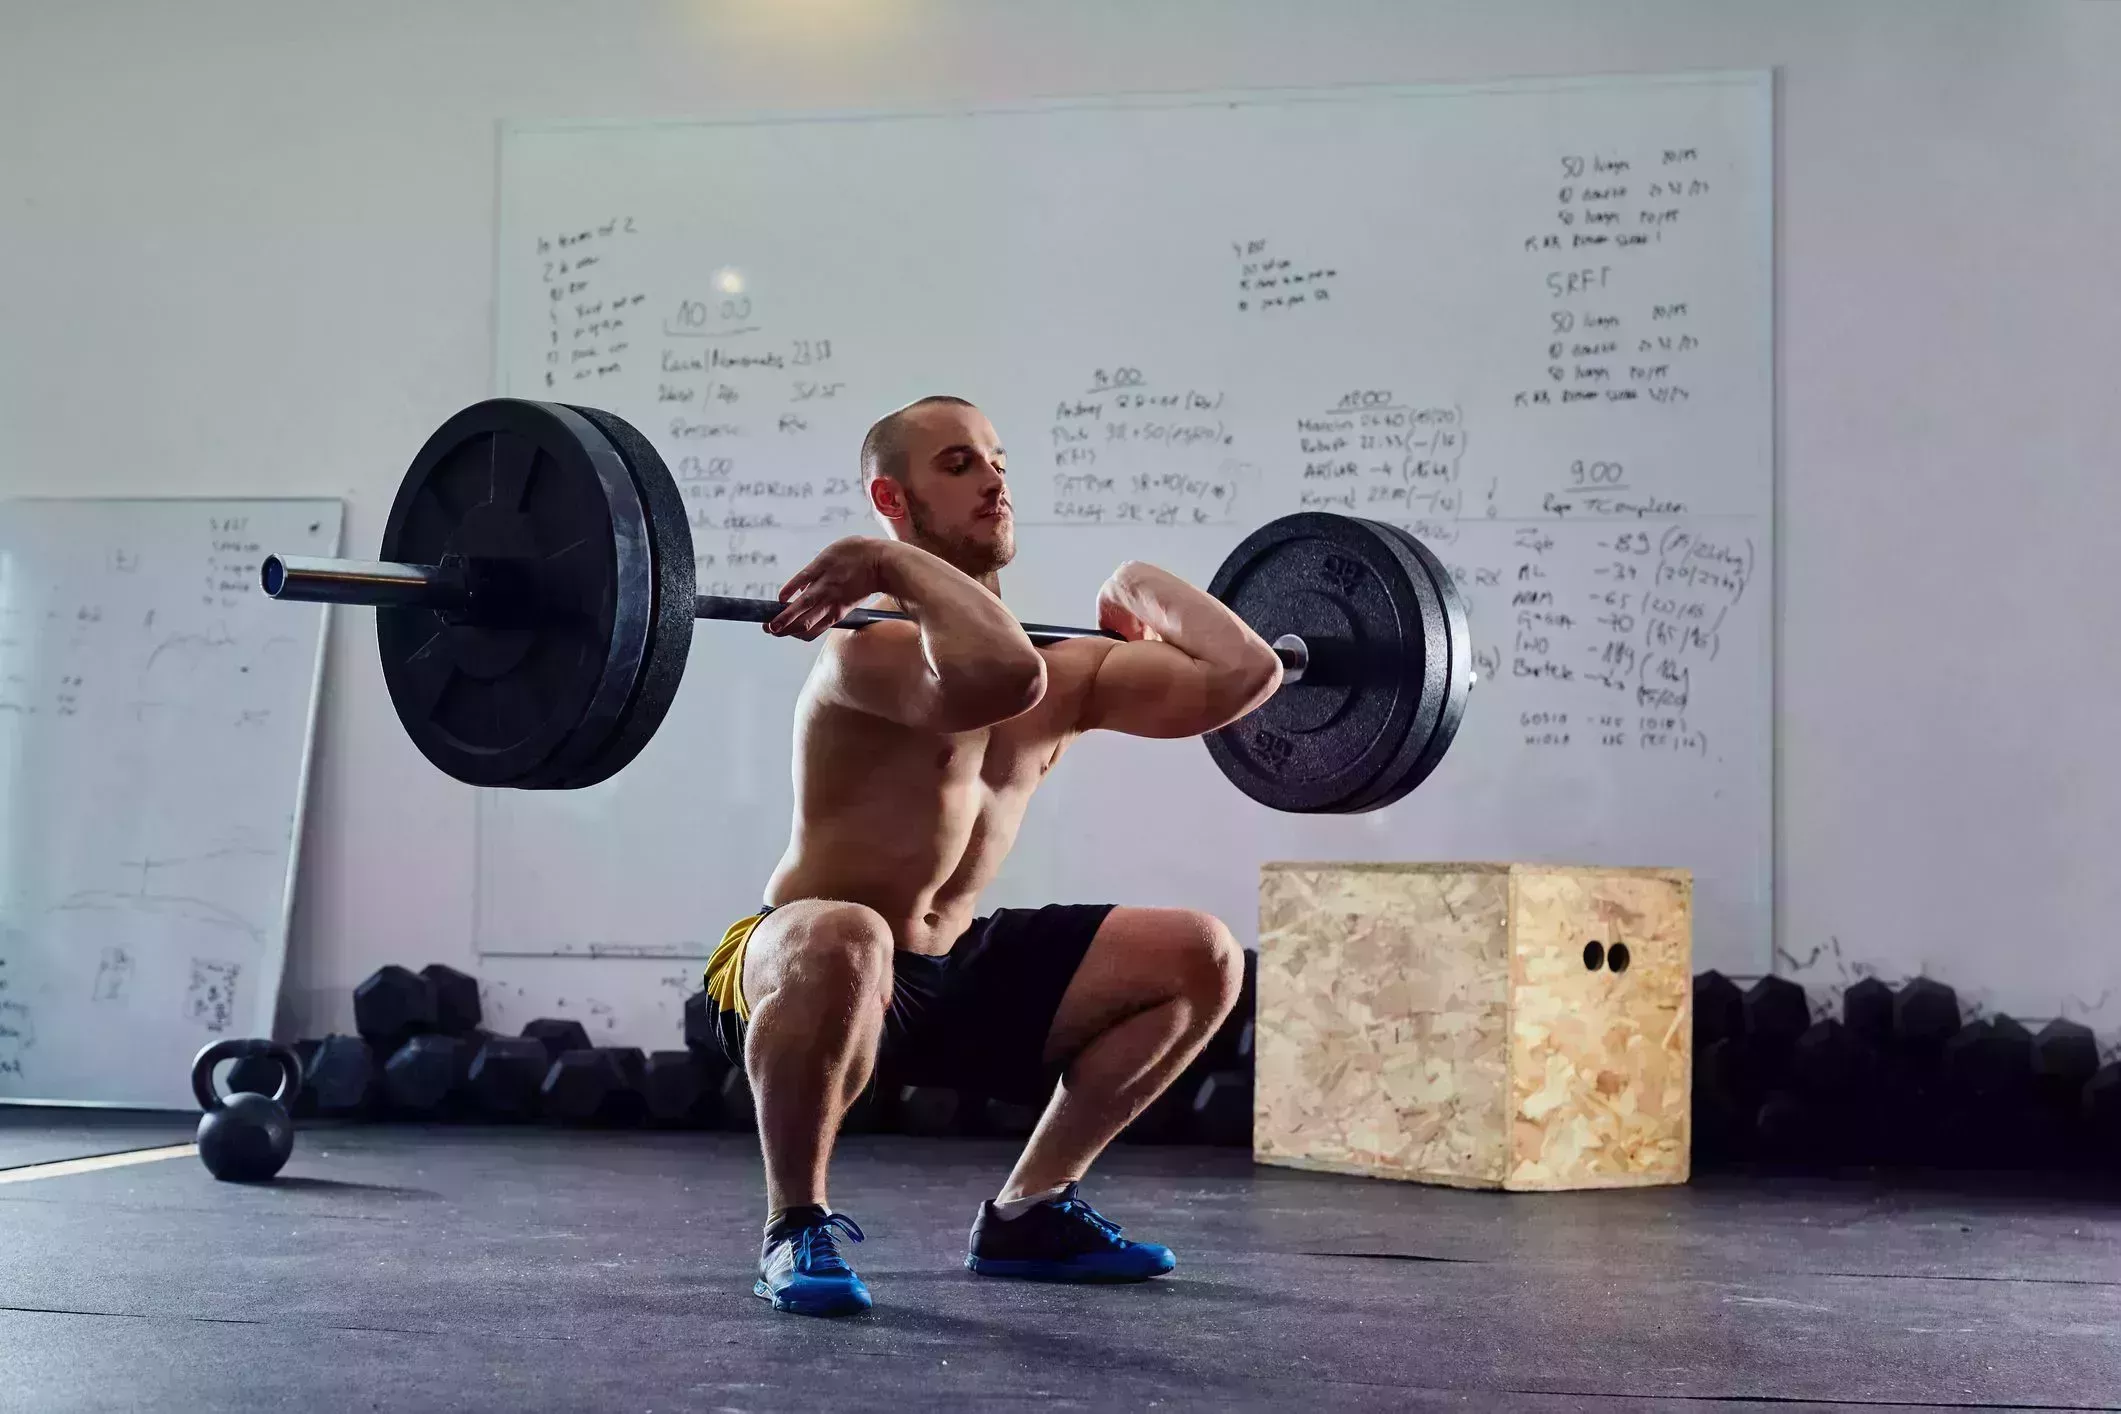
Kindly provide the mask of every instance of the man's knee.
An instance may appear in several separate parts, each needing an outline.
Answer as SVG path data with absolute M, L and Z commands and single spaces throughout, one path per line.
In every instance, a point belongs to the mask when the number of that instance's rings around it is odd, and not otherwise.
M 836 903 L 798 906 L 773 944 L 772 990 L 814 988 L 835 993 L 863 992 L 880 1001 L 889 998 L 892 969 L 893 940 L 888 925 L 876 911 L 858 904 Z
M 1183 910 L 1174 921 L 1175 936 L 1172 943 L 1173 976 L 1183 994 L 1202 1011 L 1212 1010 L 1218 1018 L 1236 1002 L 1242 980 L 1242 949 L 1231 930 L 1218 918 L 1203 912 Z

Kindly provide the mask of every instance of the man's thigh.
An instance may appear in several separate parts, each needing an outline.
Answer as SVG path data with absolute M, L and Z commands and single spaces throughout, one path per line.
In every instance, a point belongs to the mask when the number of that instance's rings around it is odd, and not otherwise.
M 776 906 L 755 925 L 745 943 L 742 983 L 747 1008 L 783 986 L 793 969 L 800 966 L 807 953 L 820 942 L 844 944 L 856 939 L 874 937 L 887 950 L 891 942 L 888 928 L 881 916 L 863 905 L 834 900 L 806 899 Z
M 1131 1017 L 1183 994 L 1189 978 L 1206 969 L 1218 968 L 1231 945 L 1227 930 L 1214 917 L 1194 910 L 1115 907 L 1099 929 L 1060 1002 L 1046 1037 L 1045 1058 L 1049 1063 L 1068 1060 L 1098 1036 Z
M 879 914 L 863 906 L 834 900 L 801 900 L 774 907 L 759 918 L 743 940 L 740 967 L 741 1010 L 717 1009 L 716 1033 L 726 1060 L 739 1071 L 748 1071 L 749 1037 L 756 1023 L 754 1009 L 809 968 L 847 965 L 849 953 L 873 957 L 877 966 L 888 969 L 891 950 L 889 930 Z M 881 1007 L 874 1016 L 863 1018 L 873 1024 L 881 1022 Z M 820 954 L 838 954 L 836 963 Z

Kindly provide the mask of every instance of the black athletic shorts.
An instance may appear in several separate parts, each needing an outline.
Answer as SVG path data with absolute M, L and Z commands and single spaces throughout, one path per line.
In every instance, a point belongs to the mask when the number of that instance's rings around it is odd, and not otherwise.
M 1098 929 L 1115 905 L 1096 904 L 1001 910 L 975 920 L 946 953 L 934 956 L 894 951 L 894 984 L 881 1035 L 874 1085 L 935 1085 L 1021 1103 L 1043 1105 L 1060 1077 L 1066 1060 L 1048 1065 L 1042 1056 L 1054 1016 Z M 718 1016 L 718 1039 L 731 1065 L 742 1072 L 748 1005 L 740 1005 L 742 948 L 733 944 L 708 965 L 707 987 Z M 730 929 L 732 944 L 749 937 L 747 925 L 773 911 L 769 905 Z

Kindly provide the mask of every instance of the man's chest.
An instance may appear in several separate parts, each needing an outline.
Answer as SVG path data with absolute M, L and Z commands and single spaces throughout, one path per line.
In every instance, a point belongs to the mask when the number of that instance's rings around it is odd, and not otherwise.
M 1018 721 L 987 728 L 970 741 L 961 739 L 958 748 L 964 769 L 959 778 L 994 806 L 1021 808 L 1023 798 L 1037 788 L 1065 745 L 1063 734 L 1042 728 L 1039 724 Z
M 1050 650 L 1048 690 L 1038 705 L 1019 716 L 959 738 L 966 777 L 974 779 L 993 807 L 1018 811 L 1076 735 L 1081 714 L 1082 676 L 1078 664 Z

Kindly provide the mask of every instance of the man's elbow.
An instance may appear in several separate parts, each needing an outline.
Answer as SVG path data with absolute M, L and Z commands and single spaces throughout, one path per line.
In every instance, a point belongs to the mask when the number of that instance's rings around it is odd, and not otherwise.
M 1207 722 L 1196 734 L 1218 729 L 1244 717 L 1265 703 L 1281 686 L 1283 674 L 1281 661 L 1271 648 L 1261 643 L 1258 652 L 1249 654 L 1241 661 L 1218 669 L 1211 677 L 1204 703 Z
M 1234 671 L 1233 691 L 1238 703 L 1232 717 L 1241 717 L 1263 705 L 1282 685 L 1284 669 L 1280 657 L 1271 646 L 1261 642 Z
M 999 713 L 995 720 L 1007 720 L 1030 710 L 1042 701 L 1048 686 L 1047 664 L 1043 656 L 1034 650 L 1026 657 L 1012 657 L 994 668 L 992 680 L 986 685 L 990 702 Z
M 1026 655 L 1008 655 L 953 673 L 946 679 L 942 696 L 942 714 L 948 721 L 947 730 L 972 730 L 1011 719 L 1039 705 L 1048 685 L 1046 662 L 1035 650 Z

